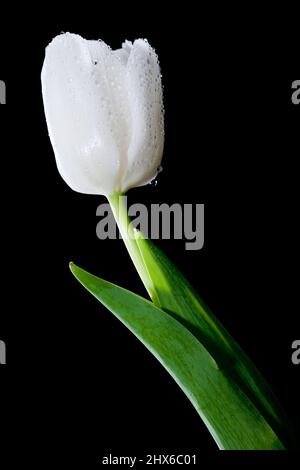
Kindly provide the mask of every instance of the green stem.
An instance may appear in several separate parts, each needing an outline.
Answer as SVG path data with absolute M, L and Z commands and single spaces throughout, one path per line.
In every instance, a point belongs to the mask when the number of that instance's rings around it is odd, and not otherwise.
M 154 285 L 141 255 L 138 244 L 136 240 L 136 231 L 132 226 L 131 221 L 127 213 L 126 196 L 120 192 L 115 192 L 107 197 L 109 202 L 114 216 L 121 234 L 126 247 L 132 260 L 143 283 L 151 299 L 157 304 L 159 304 Z

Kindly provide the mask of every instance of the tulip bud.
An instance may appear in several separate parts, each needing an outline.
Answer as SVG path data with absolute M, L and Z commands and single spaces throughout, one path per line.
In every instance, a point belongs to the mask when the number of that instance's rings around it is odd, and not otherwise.
M 50 139 L 54 150 L 57 166 L 62 177 L 71 188 L 80 193 L 109 195 L 115 192 L 126 192 L 129 188 L 146 184 L 157 175 L 162 156 L 164 140 L 164 127 L 161 77 L 157 55 L 146 40 L 139 39 L 132 42 L 126 41 L 120 49 L 114 51 L 102 41 L 86 40 L 78 35 L 67 33 L 55 37 L 47 48 L 41 76 L 44 106 Z

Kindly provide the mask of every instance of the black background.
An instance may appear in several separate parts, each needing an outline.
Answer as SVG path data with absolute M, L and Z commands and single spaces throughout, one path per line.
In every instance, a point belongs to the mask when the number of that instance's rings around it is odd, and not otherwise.
M 61 31 L 76 32 L 89 39 L 101 38 L 116 49 L 124 39 L 147 38 L 159 54 L 163 77 L 166 114 L 166 140 L 162 171 L 156 185 L 130 190 L 129 202 L 205 203 L 205 245 L 199 252 L 185 250 L 183 241 L 158 241 L 159 245 L 182 271 L 217 316 L 254 361 L 272 386 L 296 426 L 300 418 L 298 370 L 291 362 L 291 343 L 300 337 L 296 319 L 299 315 L 297 274 L 298 262 L 298 172 L 300 107 L 291 103 L 291 84 L 299 75 L 292 43 L 282 43 L 280 35 L 258 34 L 256 27 L 245 28 L 244 22 L 234 28 L 222 27 L 204 30 L 205 19 L 180 24 L 131 22 L 120 27 L 96 11 L 83 18 L 78 11 L 65 22 L 59 14 L 51 21 L 45 10 L 38 21 L 26 19 L 16 31 L 12 18 L 1 34 L 0 77 L 7 84 L 7 104 L 0 107 L 1 129 L 1 173 L 2 301 L 0 323 L 0 338 L 7 343 L 7 365 L 1 368 L 1 455 L 12 467 L 15 461 L 63 464 L 68 468 L 79 462 L 86 468 L 97 466 L 103 455 L 143 455 L 147 453 L 197 453 L 199 459 L 244 463 L 253 461 L 253 454 L 220 454 L 209 434 L 189 402 L 170 377 L 144 347 L 107 311 L 82 289 L 69 272 L 68 263 L 72 260 L 93 273 L 142 295 L 146 294 L 122 242 L 118 240 L 99 241 L 96 237 L 96 208 L 105 198 L 78 194 L 69 189 L 58 174 L 45 123 L 40 86 L 40 73 L 46 44 Z

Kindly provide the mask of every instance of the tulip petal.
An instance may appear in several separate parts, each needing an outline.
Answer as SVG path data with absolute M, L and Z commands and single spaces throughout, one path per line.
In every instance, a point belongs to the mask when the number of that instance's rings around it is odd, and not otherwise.
M 128 105 L 124 79 L 124 66 L 105 43 L 96 41 L 88 41 L 75 34 L 66 33 L 56 37 L 47 48 L 42 73 L 42 87 L 45 111 L 49 134 L 53 147 L 59 172 L 68 185 L 76 191 L 89 194 L 108 194 L 118 188 L 122 166 L 121 157 L 128 144 L 128 123 L 124 116 L 128 115 Z
M 128 65 L 127 64 L 130 53 L 131 52 L 132 44 L 131 42 L 126 40 L 122 45 L 122 48 L 114 51 L 112 52 L 120 59 L 124 66 Z
M 131 52 L 130 53 L 127 64 L 126 79 L 132 124 L 132 130 L 130 143 L 128 151 L 128 161 L 127 172 L 123 182 L 122 189 L 125 191 L 131 187 L 145 184 L 155 177 L 161 160 L 164 142 L 164 120 L 161 78 L 158 57 L 147 41 L 138 38 L 134 43 L 130 49 L 127 42 L 124 47 Z

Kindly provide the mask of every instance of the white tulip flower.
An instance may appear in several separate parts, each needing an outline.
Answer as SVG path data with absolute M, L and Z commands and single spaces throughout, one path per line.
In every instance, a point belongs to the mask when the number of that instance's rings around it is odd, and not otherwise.
M 110 195 L 116 192 L 126 192 L 129 188 L 146 184 L 156 177 L 162 156 L 164 141 L 164 119 L 161 78 L 159 63 L 156 53 L 146 40 L 138 39 L 133 42 L 126 41 L 121 49 L 113 50 L 102 41 L 86 40 L 75 34 L 66 33 L 55 37 L 47 48 L 41 76 L 44 106 L 50 139 L 53 147 L 58 169 L 65 182 L 74 190 L 81 193 Z

